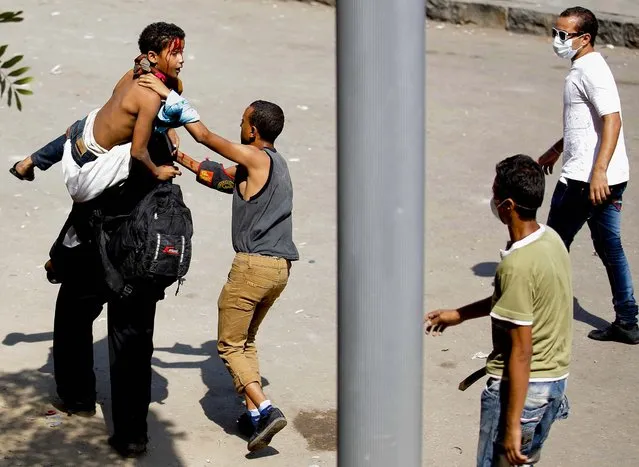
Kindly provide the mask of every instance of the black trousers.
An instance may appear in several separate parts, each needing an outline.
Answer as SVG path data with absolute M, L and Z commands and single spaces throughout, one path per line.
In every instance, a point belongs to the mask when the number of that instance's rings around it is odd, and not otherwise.
M 112 409 L 114 436 L 126 442 L 143 442 L 147 440 L 147 417 L 151 394 L 151 359 L 153 351 L 153 341 L 154 319 L 157 301 L 163 297 L 163 292 L 151 287 L 147 289 L 139 288 L 137 293 L 125 299 L 116 299 L 110 296 L 103 279 L 103 274 L 95 253 L 90 246 L 81 245 L 70 250 L 58 245 L 66 251 L 58 257 L 64 258 L 66 273 L 58 294 L 55 313 L 53 350 L 55 379 L 59 396 L 66 404 L 79 406 L 94 405 L 96 400 L 95 377 L 93 369 L 93 322 L 100 314 L 104 304 L 108 302 L 108 332 Z

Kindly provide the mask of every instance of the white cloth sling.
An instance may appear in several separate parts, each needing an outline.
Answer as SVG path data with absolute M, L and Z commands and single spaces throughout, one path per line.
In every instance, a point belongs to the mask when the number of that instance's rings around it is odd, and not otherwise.
M 65 184 L 70 195 L 74 202 L 81 203 L 89 201 L 97 197 L 107 189 L 120 183 L 128 177 L 131 164 L 131 143 L 114 146 L 111 150 L 105 150 L 95 140 L 93 132 L 95 117 L 100 108 L 88 113 L 82 137 L 88 150 L 97 157 L 94 161 L 88 162 L 80 167 L 73 158 L 71 151 L 71 142 L 68 138 L 65 143 L 62 164 L 62 170 Z

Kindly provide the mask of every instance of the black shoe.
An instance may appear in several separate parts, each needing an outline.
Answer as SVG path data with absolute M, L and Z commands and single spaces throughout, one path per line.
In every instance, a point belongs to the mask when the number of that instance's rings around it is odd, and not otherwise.
M 108 440 L 109 445 L 123 458 L 133 458 L 141 456 L 147 452 L 147 440 L 141 440 L 137 442 L 128 442 L 121 440 L 115 436 L 111 436 Z
M 617 323 L 612 323 L 609 327 L 603 330 L 593 330 L 587 335 L 591 339 L 599 341 L 613 341 L 633 345 L 639 344 L 639 326 L 636 324 L 627 326 Z
M 262 449 L 268 446 L 274 436 L 288 424 L 282 412 L 278 408 L 272 407 L 261 415 L 255 432 L 248 442 L 248 450 L 252 452 Z
M 70 416 L 74 415 L 82 417 L 90 417 L 94 416 L 96 412 L 96 408 L 95 403 L 75 403 L 67 402 L 63 400 L 57 400 L 51 403 L 54 407 L 60 411 L 65 413 Z
M 249 414 L 245 412 L 238 418 L 237 422 L 237 427 L 240 434 L 247 438 L 251 438 L 255 432 L 255 427 Z
M 22 181 L 33 181 L 35 177 L 34 170 L 34 166 L 33 166 L 23 174 L 20 174 L 17 170 L 17 166 L 21 161 L 17 161 L 10 169 L 10 173 Z

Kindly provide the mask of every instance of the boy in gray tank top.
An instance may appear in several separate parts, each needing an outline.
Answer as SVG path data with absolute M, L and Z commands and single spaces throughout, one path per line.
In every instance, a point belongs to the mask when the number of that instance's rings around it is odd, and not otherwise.
M 284 114 L 280 107 L 270 102 L 256 101 L 245 110 L 241 124 L 241 144 L 232 143 L 211 132 L 206 133 L 200 142 L 238 165 L 226 170 L 218 163 L 210 161 L 199 163 L 183 153 L 178 153 L 178 162 L 198 175 L 197 181 L 220 191 L 233 193 L 232 216 L 232 242 L 236 253 L 227 282 L 221 292 L 218 302 L 218 352 L 232 377 L 236 390 L 246 398 L 247 411 L 238 421 L 240 431 L 250 438 L 248 444 L 249 452 L 267 447 L 274 435 L 286 426 L 287 422 L 280 409 L 274 407 L 262 391 L 255 339 L 260 324 L 287 284 L 292 261 L 300 259 L 292 237 L 292 185 L 286 161 L 275 149 L 274 143 L 284 127 Z

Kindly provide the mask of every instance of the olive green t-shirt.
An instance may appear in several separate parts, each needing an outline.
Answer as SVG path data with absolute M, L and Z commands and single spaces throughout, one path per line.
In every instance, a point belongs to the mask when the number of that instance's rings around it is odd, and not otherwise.
M 502 252 L 502 259 L 497 269 L 491 314 L 492 322 L 493 350 L 487 361 L 487 374 L 501 378 L 512 345 L 508 329 L 514 326 L 532 326 L 532 339 L 533 353 L 531 363 L 531 381 L 550 381 L 563 379 L 568 376 L 571 357 L 573 297 L 570 259 L 568 252 L 558 234 L 550 228 L 542 225 L 539 230 L 511 246 L 509 250 Z

